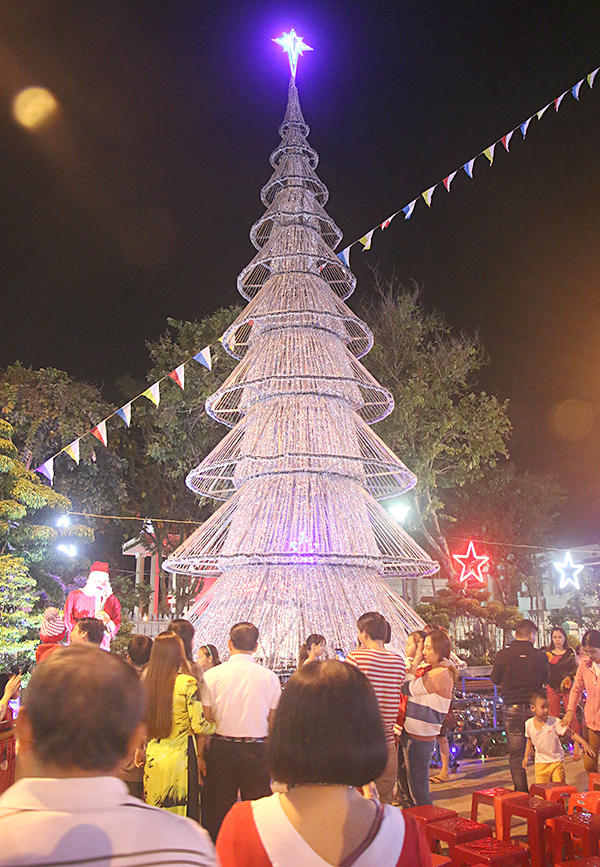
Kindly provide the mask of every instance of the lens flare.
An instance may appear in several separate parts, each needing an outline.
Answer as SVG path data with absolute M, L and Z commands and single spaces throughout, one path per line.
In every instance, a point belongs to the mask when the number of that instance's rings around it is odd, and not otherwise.
M 13 101 L 13 114 L 18 123 L 29 129 L 35 130 L 39 129 L 49 121 L 56 113 L 58 109 L 58 103 L 54 96 L 46 89 L 41 87 L 29 87 L 17 94 Z

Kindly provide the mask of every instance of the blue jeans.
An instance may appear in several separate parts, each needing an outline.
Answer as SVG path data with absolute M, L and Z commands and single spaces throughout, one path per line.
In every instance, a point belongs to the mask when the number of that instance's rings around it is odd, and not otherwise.
M 404 756 L 404 761 L 410 794 L 416 806 L 433 805 L 429 789 L 429 781 L 430 767 L 435 741 L 423 741 L 415 739 L 403 731 L 400 741 Z
M 528 792 L 527 774 L 522 765 L 526 746 L 525 721 L 533 715 L 528 705 L 504 705 L 504 720 L 508 750 L 510 770 L 515 791 Z

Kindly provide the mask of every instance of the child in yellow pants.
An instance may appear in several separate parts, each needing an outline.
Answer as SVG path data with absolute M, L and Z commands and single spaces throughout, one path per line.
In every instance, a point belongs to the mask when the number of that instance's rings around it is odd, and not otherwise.
M 550 708 L 546 692 L 542 690 L 535 690 L 530 699 L 531 709 L 534 716 L 525 722 L 525 732 L 527 739 L 525 754 L 522 768 L 526 769 L 532 750 L 535 750 L 535 783 L 565 782 L 565 767 L 564 752 L 559 737 L 569 731 L 575 742 L 581 744 L 583 750 L 589 755 L 593 752 L 590 746 L 576 733 L 571 730 L 558 719 L 549 716 Z

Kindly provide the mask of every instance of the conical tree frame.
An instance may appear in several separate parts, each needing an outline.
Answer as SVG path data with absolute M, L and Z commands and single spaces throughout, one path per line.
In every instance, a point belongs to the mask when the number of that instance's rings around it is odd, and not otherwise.
M 422 621 L 384 579 L 432 576 L 439 567 L 391 517 L 378 501 L 407 492 L 416 484 L 416 478 L 370 427 L 393 411 L 393 398 L 358 361 L 370 350 L 374 339 L 369 329 L 344 303 L 356 286 L 355 276 L 334 252 L 341 239 L 341 232 L 324 209 L 329 192 L 316 173 L 318 156 L 306 141 L 310 130 L 303 117 L 294 78 L 290 81 L 285 118 L 279 129 L 282 141 L 270 157 L 274 172 L 260 194 L 267 211 L 254 225 L 249 236 L 258 253 L 238 277 L 238 290 L 250 303 L 223 335 L 223 345 L 240 363 L 206 405 L 208 414 L 233 429 L 187 478 L 188 487 L 198 494 L 226 502 L 180 546 L 163 565 L 167 571 L 190 575 L 220 576 L 186 615 L 196 628 L 196 644 L 213 643 L 225 657 L 230 627 L 237 621 L 253 621 L 260 631 L 258 658 L 281 675 L 295 668 L 299 645 L 312 632 L 326 636 L 330 649 L 346 653 L 356 645 L 356 619 L 367 610 L 378 610 L 391 622 L 393 643 L 402 648 L 408 633 L 423 626 Z

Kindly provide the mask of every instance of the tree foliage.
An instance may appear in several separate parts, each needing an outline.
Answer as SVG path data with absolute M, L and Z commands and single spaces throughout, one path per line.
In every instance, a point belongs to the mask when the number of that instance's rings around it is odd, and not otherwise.
M 395 402 L 395 411 L 377 426 L 377 432 L 418 477 L 418 486 L 410 493 L 411 511 L 407 524 L 420 535 L 440 562 L 443 574 L 451 578 L 453 566 L 446 534 L 447 521 L 452 518 L 446 511 L 447 494 L 483 476 L 486 468 L 495 466 L 499 458 L 507 455 L 506 443 L 512 428 L 507 413 L 507 403 L 476 389 L 476 375 L 486 360 L 478 336 L 455 333 L 438 312 L 426 312 L 420 304 L 418 290 L 405 291 L 393 277 L 385 286 L 376 273 L 377 300 L 365 310 L 366 317 L 375 337 L 374 347 L 365 359 L 365 364 L 380 382 L 392 392 Z
M 228 430 L 206 414 L 205 401 L 221 384 L 238 362 L 226 353 L 220 344 L 215 345 L 215 335 L 221 335 L 239 313 L 239 307 L 219 310 L 199 322 L 168 320 L 169 330 L 157 341 L 148 345 L 152 366 L 147 376 L 148 382 L 155 382 L 210 343 L 213 357 L 212 371 L 196 363 L 185 365 L 185 391 L 172 382 L 165 382 L 161 387 L 161 398 L 159 408 L 143 404 L 132 418 L 131 436 L 125 445 L 128 468 L 126 476 L 130 502 L 135 505 L 141 519 L 140 532 L 150 551 L 158 551 L 161 564 L 181 541 L 216 508 L 215 501 L 196 497 L 185 485 L 185 477 L 216 445 Z M 178 575 L 174 594 L 177 617 L 201 588 L 200 580 Z M 167 577 L 161 568 L 161 607 L 166 613 Z

